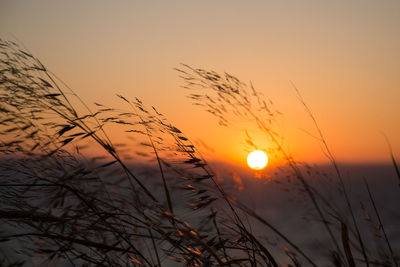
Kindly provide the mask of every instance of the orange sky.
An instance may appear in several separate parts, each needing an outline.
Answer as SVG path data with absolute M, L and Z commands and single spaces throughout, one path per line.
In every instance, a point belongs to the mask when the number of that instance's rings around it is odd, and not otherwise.
M 173 1 L 23 1 L 3 0 L 0 4 L 0 37 L 7 39 L 18 38 L 50 69 L 65 81 L 86 101 L 117 105 L 121 103 L 114 95 L 118 93 L 130 98 L 137 96 L 149 105 L 155 105 L 177 126 L 195 141 L 201 139 L 215 150 L 215 157 L 241 162 L 245 160 L 244 143 L 245 133 L 241 124 L 228 129 L 218 127 L 215 119 L 190 103 L 174 68 L 180 63 L 233 74 L 245 82 L 251 81 L 256 88 L 270 98 L 284 115 L 279 127 L 284 135 L 288 149 L 300 161 L 324 161 L 319 144 L 304 131 L 315 133 L 313 126 L 297 99 L 290 81 L 294 82 L 315 114 L 331 147 L 340 162 L 381 162 L 390 160 L 382 132 L 388 136 L 396 153 L 400 154 L 400 46 L 400 1 L 374 1 L 365 0 L 353 1 Z M 270 146 L 260 134 L 253 133 L 256 142 L 263 148 Z

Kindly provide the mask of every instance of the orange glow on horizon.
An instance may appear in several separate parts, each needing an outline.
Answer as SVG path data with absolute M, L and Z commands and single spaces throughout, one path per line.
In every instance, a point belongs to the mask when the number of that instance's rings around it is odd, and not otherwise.
M 313 0 L 308 4 L 298 1 L 287 3 L 283 1 L 259 1 L 255 3 L 220 1 L 183 2 L 172 6 L 165 3 L 126 1 L 116 5 L 105 1 L 95 5 L 89 1 L 77 5 L 71 1 L 62 2 L 45 0 L 41 6 L 34 1 L 6 1 L 0 12 L 0 36 L 12 40 L 14 34 L 49 69 L 69 85 L 88 105 L 97 102 L 113 108 L 130 109 L 114 94 L 119 94 L 129 99 L 139 98 L 149 107 L 154 106 L 190 139 L 205 156 L 207 160 L 227 161 L 246 168 L 247 153 L 255 149 L 265 150 L 270 160 L 268 166 L 283 164 L 282 154 L 278 151 L 274 154 L 267 149 L 274 146 L 264 133 L 258 133 L 253 119 L 245 120 L 254 126 L 233 123 L 227 127 L 223 127 L 201 107 L 195 106 L 186 96 L 191 92 L 182 88 L 182 80 L 174 69 L 181 62 L 196 68 L 229 73 L 261 92 L 267 101 L 271 99 L 283 116 L 272 122 L 278 124 L 275 130 L 281 136 L 283 149 L 297 161 L 323 163 L 328 161 L 321 147 L 315 127 L 297 98 L 290 81 L 296 85 L 315 116 L 330 148 L 339 162 L 354 163 L 390 163 L 389 150 L 380 132 L 386 133 L 396 156 L 400 150 L 400 114 L 398 110 L 400 81 L 398 73 L 400 66 L 400 37 L 398 33 L 400 1 L 381 2 L 367 1 L 361 7 L 359 3 L 348 1 L 330 3 Z M 126 142 L 125 130 L 112 127 L 106 132 L 115 143 Z M 126 148 L 133 158 L 143 149 L 131 141 Z M 247 147 L 244 129 L 250 134 L 256 147 Z M 201 140 L 205 145 L 198 144 L 195 140 Z M 52 23 L 57 14 L 57 24 Z M 237 10 L 241 10 L 239 20 Z

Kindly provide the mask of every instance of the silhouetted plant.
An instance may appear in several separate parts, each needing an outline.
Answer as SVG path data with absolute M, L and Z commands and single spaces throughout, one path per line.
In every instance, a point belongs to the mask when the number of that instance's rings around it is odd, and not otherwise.
M 255 90 L 252 84 L 247 85 L 228 73 L 220 74 L 202 69 L 198 69 L 182 64 L 181 68 L 176 69 L 185 83 L 183 87 L 193 92 L 189 96 L 195 104 L 204 107 L 207 111 L 217 118 L 220 125 L 227 126 L 231 123 L 228 119 L 232 113 L 254 123 L 275 148 L 276 153 L 280 153 L 291 171 L 293 176 L 299 183 L 313 205 L 321 222 L 329 234 L 333 247 L 332 253 L 335 257 L 334 264 L 339 266 L 347 264 L 355 267 L 355 260 L 353 256 L 352 249 L 360 252 L 363 258 L 362 262 L 369 266 L 369 264 L 380 265 L 388 265 L 387 259 L 391 260 L 394 266 L 398 266 L 396 257 L 389 242 L 385 237 L 388 250 L 380 261 L 375 259 L 371 261 L 366 248 L 354 212 L 340 168 L 312 112 L 305 102 L 298 89 L 293 85 L 299 100 L 314 124 L 317 132 L 317 138 L 321 143 L 325 154 L 329 160 L 336 174 L 338 188 L 342 195 L 342 200 L 347 207 L 347 213 L 341 212 L 332 206 L 329 200 L 316 188 L 308 182 L 307 175 L 312 167 L 305 165 L 306 173 L 302 163 L 296 161 L 286 149 L 283 144 L 283 138 L 274 128 L 277 122 L 276 120 L 280 112 L 275 109 L 272 101 L 267 101 L 261 93 Z M 248 215 L 262 222 L 262 218 L 253 211 L 238 204 Z M 392 162 L 398 176 L 397 164 L 390 149 Z M 380 223 L 379 231 L 384 232 L 384 226 Z M 374 205 L 375 212 L 379 220 L 379 214 Z M 346 221 L 350 215 L 351 225 Z M 353 235 L 353 240 L 350 239 L 349 230 Z M 374 204 L 374 200 L 370 194 L 371 203 Z M 294 261 L 295 267 L 299 264 Z
M 0 40 L 0 154 L 0 219 L 3 224 L 0 234 L 0 240 L 15 251 L 9 255 L 3 250 L 4 259 L 0 263 L 8 266 L 50 264 L 64 264 L 74 266 L 169 266 L 177 264 L 189 266 L 276 266 L 281 265 L 271 251 L 271 245 L 252 231 L 252 223 L 260 223 L 273 234 L 279 236 L 285 245 L 285 253 L 294 266 L 317 266 L 312 255 L 308 255 L 287 236 L 255 211 L 231 196 L 223 184 L 191 141 L 163 115 L 153 107 L 149 109 L 138 99 L 131 100 L 118 94 L 126 108 L 115 108 L 96 103 L 96 110 L 92 111 L 73 91 L 53 74 L 31 53 L 14 42 Z M 336 266 L 354 266 L 355 262 L 384 266 L 397 265 L 396 256 L 387 236 L 375 205 L 374 210 L 379 220 L 379 231 L 383 232 L 389 251 L 386 256 L 374 259 L 367 255 L 338 165 L 332 155 L 330 159 L 337 173 L 343 195 L 354 224 L 347 223 L 347 215 L 340 212 L 307 180 L 303 165 L 293 159 L 282 144 L 282 138 L 275 128 L 280 113 L 262 94 L 231 75 L 196 69 L 184 65 L 179 70 L 187 88 L 199 91 L 189 96 L 197 103 L 218 118 L 219 124 L 228 126 L 233 115 L 252 120 L 275 146 L 274 150 L 286 160 L 291 172 L 313 204 L 320 221 L 330 236 L 332 244 L 332 263 Z M 113 141 L 112 135 L 116 129 L 126 133 L 135 142 L 131 145 Z M 375 201 L 366 183 L 372 205 Z M 319 131 L 322 142 L 326 145 L 323 133 Z M 355 259 L 356 254 L 363 255 L 363 259 Z
M 132 101 L 119 96 L 130 108 L 124 111 L 97 104 L 99 109 L 93 112 L 68 88 L 44 67 L 38 59 L 14 42 L 1 41 L 2 58 L 0 107 L 2 130 L 1 150 L 3 157 L 1 167 L 1 184 L 2 202 L 0 214 L 2 221 L 10 225 L 7 232 L 1 236 L 2 240 L 24 240 L 23 251 L 30 257 L 46 256 L 48 261 L 62 261 L 74 264 L 113 265 L 161 265 L 173 260 L 187 265 L 228 265 L 259 261 L 272 266 L 277 266 L 267 249 L 257 242 L 236 210 L 207 164 L 187 137 L 156 110 L 148 110 L 139 99 Z M 117 124 L 122 126 L 128 134 L 145 137 L 140 146 L 150 149 L 147 155 L 155 159 L 158 165 L 158 171 L 144 176 L 137 174 L 139 167 L 123 159 L 124 152 L 109 137 L 106 128 Z M 105 152 L 103 157 L 89 155 L 80 144 L 88 140 L 98 144 Z M 142 148 L 133 147 L 129 150 L 144 153 Z M 79 111 L 73 103 L 80 103 Z M 165 136 L 173 141 L 165 141 Z

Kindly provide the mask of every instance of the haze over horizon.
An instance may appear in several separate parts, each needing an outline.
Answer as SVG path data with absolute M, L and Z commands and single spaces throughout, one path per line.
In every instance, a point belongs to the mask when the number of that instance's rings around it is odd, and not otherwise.
M 0 266 L 270 266 L 396 266 L 400 266 L 400 193 L 400 0 L 293 0 L 145 1 L 133 0 L 29 1 L 1 0 L 0 6 Z
M 219 127 L 215 119 L 191 103 L 186 97 L 189 92 L 181 88 L 182 82 L 174 68 L 183 63 L 204 69 L 230 73 L 264 93 L 283 114 L 278 126 L 285 139 L 285 144 L 298 161 L 326 162 L 319 144 L 312 135 L 317 133 L 297 97 L 291 82 L 297 86 L 316 118 L 339 162 L 352 163 L 381 163 L 390 161 L 389 151 L 382 133 L 388 136 L 395 154 L 400 154 L 400 114 L 399 110 L 400 96 L 400 29 L 400 1 L 265 1 L 243 2 L 239 1 L 163 2 L 121 1 L 116 3 L 107 1 L 5 1 L 0 3 L 0 36 L 4 39 L 18 39 L 54 73 L 69 85 L 87 103 L 97 102 L 113 106 L 122 104 L 115 94 L 121 94 L 128 98 L 139 97 L 147 106 L 154 106 L 196 143 L 210 158 L 240 163 L 245 161 L 245 127 L 260 148 L 268 149 L 269 144 L 244 121 L 231 128 Z M 202 143 L 213 149 L 209 153 Z

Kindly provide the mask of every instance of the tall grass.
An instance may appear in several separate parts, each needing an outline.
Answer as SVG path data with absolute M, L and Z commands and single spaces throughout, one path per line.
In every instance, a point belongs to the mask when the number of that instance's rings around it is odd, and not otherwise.
M 138 99 L 131 100 L 120 95 L 122 108 L 115 108 L 96 103 L 96 109 L 92 110 L 69 88 L 28 51 L 12 41 L 1 40 L 0 100 L 0 219 L 2 223 L 0 240 L 10 248 L 2 251 L 1 264 L 7 266 L 19 265 L 116 266 L 281 266 L 317 266 L 320 255 L 310 254 L 261 214 L 232 196 L 216 173 L 185 135 L 154 107 L 148 108 Z M 356 217 L 338 164 L 332 155 L 313 115 L 299 94 L 300 100 L 314 122 L 336 173 L 343 199 L 348 208 L 345 214 L 337 209 L 309 180 L 302 164 L 296 161 L 282 144 L 283 138 L 275 128 L 280 114 L 269 101 L 251 85 L 247 85 L 233 76 L 182 65 L 178 70 L 186 88 L 195 91 L 189 96 L 195 104 L 202 106 L 218 119 L 220 125 L 229 126 L 233 115 L 254 122 L 286 162 L 291 174 L 305 193 L 318 217 L 316 224 L 322 225 L 330 238 L 330 265 L 337 266 L 373 265 L 378 266 L 398 266 L 398 257 L 385 231 L 370 188 L 365 184 L 379 222 L 379 229 L 384 235 L 387 248 L 383 253 L 375 255 L 363 240 L 363 234 L 358 226 L 360 218 Z M 278 258 L 274 255 L 275 248 L 252 229 L 255 224 L 262 225 L 266 231 L 279 237 L 285 247 L 286 259 Z M 134 144 L 115 142 L 111 135 L 116 128 L 129 135 Z M 144 160 L 152 162 L 145 165 Z M 352 223 L 348 223 L 349 214 Z

